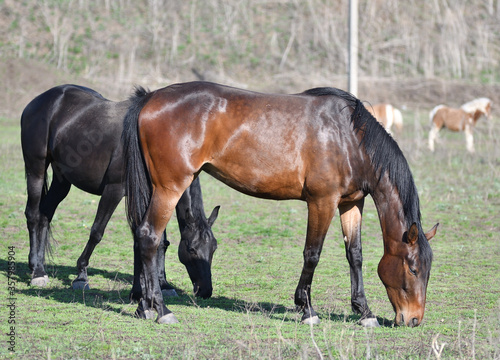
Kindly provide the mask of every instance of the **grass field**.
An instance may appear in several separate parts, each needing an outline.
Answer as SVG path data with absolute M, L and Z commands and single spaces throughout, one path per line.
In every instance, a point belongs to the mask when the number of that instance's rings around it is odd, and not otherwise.
M 256 199 L 239 194 L 204 174 L 201 178 L 206 212 L 221 204 L 221 211 L 213 229 L 219 245 L 213 261 L 214 294 L 210 300 L 193 299 L 188 274 L 177 259 L 178 231 L 176 221 L 172 221 L 167 229 L 171 246 L 167 252 L 167 279 L 179 289 L 179 297 L 166 299 L 167 305 L 179 319 L 179 324 L 166 326 L 134 318 L 135 305 L 127 302 L 132 280 L 132 240 L 125 220 L 123 204 L 119 206 L 91 260 L 89 271 L 91 291 L 74 291 L 69 287 L 76 276 L 75 263 L 86 242 L 99 198 L 74 189 L 60 206 L 53 221 L 54 246 L 52 258 L 46 261 L 50 280 L 48 288 L 31 288 L 27 259 L 29 248 L 24 212 L 26 193 L 17 119 L 0 119 L 0 305 L 1 343 L 0 358 L 35 359 L 311 359 L 321 358 L 342 359 L 500 359 L 500 156 L 498 118 L 489 125 L 481 121 L 475 133 L 476 155 L 466 153 L 463 135 L 443 132 L 434 155 L 426 149 L 427 111 L 404 112 L 405 130 L 397 138 L 410 164 L 420 196 L 424 230 L 430 229 L 436 222 L 441 223 L 433 243 L 434 259 L 427 295 L 426 313 L 422 325 L 414 329 L 392 327 L 394 314 L 376 270 L 383 251 L 380 227 L 372 200 L 368 199 L 364 217 L 363 237 L 365 289 L 371 309 L 379 318 L 380 328 L 367 330 L 356 324 L 359 318 L 350 311 L 350 279 L 338 217 L 333 220 L 313 282 L 312 300 L 322 322 L 313 328 L 300 324 L 300 314 L 294 312 L 293 296 L 300 274 L 306 225 L 306 204 L 298 201 L 276 202 Z M 7 285 L 7 268 L 9 249 L 15 253 L 15 288 L 13 308 Z M 9 350 L 12 330 L 15 353 Z

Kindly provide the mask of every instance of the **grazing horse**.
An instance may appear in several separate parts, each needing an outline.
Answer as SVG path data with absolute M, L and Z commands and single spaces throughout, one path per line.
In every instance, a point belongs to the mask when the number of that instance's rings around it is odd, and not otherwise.
M 44 268 L 45 251 L 49 244 L 50 223 L 58 205 L 67 195 L 72 185 L 92 194 L 101 195 L 96 216 L 86 246 L 77 262 L 78 276 L 72 283 L 73 288 L 88 288 L 87 269 L 90 257 L 95 247 L 101 240 L 106 226 L 114 211 L 124 195 L 122 145 L 120 140 L 123 127 L 123 120 L 131 101 L 115 102 L 109 101 L 93 90 L 84 87 L 72 85 L 63 85 L 52 88 L 33 99 L 24 109 L 21 120 L 21 138 L 25 167 L 28 197 L 25 213 L 30 240 L 29 266 L 32 272 L 31 284 L 42 286 L 47 285 L 48 277 Z M 182 197 L 176 209 L 183 209 L 177 213 L 182 242 L 189 243 L 202 239 L 208 251 L 213 251 L 217 245 L 210 228 L 217 215 L 217 207 L 208 220 L 205 218 L 200 183 L 194 181 L 190 188 Z M 164 235 L 158 250 L 158 263 L 161 289 L 175 293 L 166 281 L 164 269 L 164 254 L 169 243 Z M 139 297 L 140 285 L 136 276 L 132 293 L 134 298 Z M 50 189 L 48 185 L 47 167 L 52 166 L 53 173 Z M 195 260 L 187 254 L 185 261 L 191 262 Z
M 205 82 L 192 82 L 174 85 L 148 93 L 138 89 L 124 121 L 124 149 L 126 162 L 126 186 L 128 218 L 141 251 L 144 281 L 143 298 L 138 307 L 138 312 L 154 309 L 158 314 L 156 321 L 160 323 L 178 322 L 175 316 L 165 305 L 156 281 L 156 250 L 163 232 L 184 189 L 203 171 L 240 192 L 257 197 L 276 200 L 297 199 L 305 201 L 308 207 L 307 235 L 303 255 L 303 268 L 295 294 L 295 305 L 303 312 L 302 323 L 313 324 L 320 322 L 311 302 L 311 284 L 327 231 L 335 212 L 338 207 L 351 275 L 351 303 L 354 312 L 361 314 L 361 325 L 378 327 L 378 321 L 368 307 L 362 279 L 361 220 L 365 196 L 371 195 L 378 211 L 384 244 L 384 254 L 378 266 L 378 272 L 396 314 L 394 322 L 398 325 L 418 326 L 423 318 L 432 257 L 429 241 L 435 234 L 437 225 L 427 234 L 422 230 L 418 194 L 407 162 L 396 142 L 369 113 L 358 99 L 343 91 L 331 88 L 318 88 L 294 95 L 263 94 Z M 195 291 L 203 296 L 212 292 L 211 277 L 194 284 Z M 147 180 L 150 185 L 146 194 L 141 193 Z
M 491 100 L 487 98 L 479 98 L 464 104 L 458 109 L 448 107 L 444 105 L 439 105 L 432 109 L 429 116 L 431 125 L 431 129 L 428 138 L 429 149 L 434 152 L 434 141 L 438 138 L 438 134 L 441 128 L 445 127 L 450 130 L 457 132 L 462 131 L 465 133 L 466 145 L 467 150 L 472 153 L 475 152 L 473 141 L 473 130 L 478 120 L 484 115 L 488 120 L 491 115 Z
M 397 130 L 401 133 L 403 126 L 403 120 L 402 116 L 401 111 L 390 104 L 384 103 L 376 104 L 372 106 L 368 106 L 367 110 L 381 123 L 388 133 L 391 133 L 391 128 L 393 124 L 395 125 Z

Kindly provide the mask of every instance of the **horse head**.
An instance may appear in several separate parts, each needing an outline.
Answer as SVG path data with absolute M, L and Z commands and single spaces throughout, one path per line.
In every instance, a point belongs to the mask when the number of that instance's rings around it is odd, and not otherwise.
M 399 326 L 404 325 L 411 327 L 419 326 L 423 318 L 425 307 L 427 286 L 429 278 L 431 265 L 431 254 L 423 255 L 427 251 L 423 248 L 423 242 L 428 242 L 436 233 L 438 223 L 427 234 L 420 234 L 417 225 L 414 223 L 409 230 L 404 233 L 402 241 L 395 247 L 385 252 L 378 266 L 378 274 L 386 289 L 390 301 L 396 314 L 395 319 L 395 324 Z M 418 242 L 419 236 L 423 237 Z M 430 251 L 430 246 L 426 248 Z
M 211 266 L 214 252 L 217 248 L 217 241 L 213 234 L 211 228 L 217 217 L 220 207 L 216 206 L 208 219 L 203 218 L 201 221 L 197 221 L 193 215 L 191 208 L 186 211 L 186 226 L 181 232 L 181 240 L 178 249 L 178 256 L 181 263 L 185 265 L 193 285 L 193 290 L 195 295 L 206 299 L 211 297 L 212 293 Z
M 475 99 L 466 103 L 461 106 L 462 109 L 473 116 L 474 122 L 475 124 L 483 115 L 488 121 L 491 117 L 491 109 L 492 103 L 490 99 L 482 97 L 482 98 Z

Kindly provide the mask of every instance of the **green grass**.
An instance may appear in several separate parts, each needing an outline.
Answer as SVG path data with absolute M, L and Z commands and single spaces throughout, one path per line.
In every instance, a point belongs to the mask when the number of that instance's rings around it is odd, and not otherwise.
M 323 322 L 312 329 L 299 323 L 301 315 L 294 311 L 293 296 L 300 274 L 307 216 L 305 203 L 296 201 L 280 202 L 261 200 L 239 194 L 204 174 L 201 178 L 206 212 L 221 204 L 220 215 L 213 228 L 219 244 L 213 263 L 214 295 L 208 300 L 194 299 L 187 272 L 177 259 L 178 229 L 175 219 L 166 229 L 172 246 L 167 250 L 167 279 L 179 289 L 180 297 L 164 299 L 179 320 L 179 324 L 166 326 L 134 318 L 135 305 L 127 302 L 132 280 L 132 240 L 125 220 L 123 204 L 119 206 L 91 260 L 89 271 L 91 291 L 72 291 L 69 286 L 76 275 L 75 264 L 87 240 L 99 198 L 74 189 L 60 206 L 53 221 L 54 251 L 46 265 L 50 280 L 48 288 L 31 288 L 27 261 L 29 244 L 24 215 L 26 196 L 18 121 L 0 118 L 0 232 L 0 303 L 8 305 L 7 260 L 8 246 L 15 246 L 17 267 L 14 279 L 16 283 L 16 345 L 14 354 L 9 353 L 7 340 L 9 308 L 2 306 L 0 311 L 1 339 L 0 358 L 51 359 L 198 359 L 267 358 L 272 359 L 339 358 L 421 359 L 436 358 L 432 345 L 443 346 L 441 359 L 492 359 L 500 357 L 500 227 L 498 220 L 500 205 L 500 158 L 497 129 L 490 134 L 485 123 L 480 123 L 475 134 L 476 155 L 466 154 L 463 134 L 442 133 L 434 155 L 426 149 L 427 115 L 423 113 L 405 113 L 405 131 L 397 138 L 410 163 L 420 195 L 424 230 L 440 222 L 437 236 L 432 241 L 434 260 L 427 295 L 426 313 L 422 325 L 413 329 L 392 327 L 393 311 L 376 271 L 383 249 L 377 214 L 370 198 L 367 202 L 363 222 L 363 243 L 365 288 L 369 303 L 383 327 L 367 331 L 355 323 L 359 318 L 351 313 L 349 271 L 337 216 L 332 223 L 313 282 L 312 300 Z

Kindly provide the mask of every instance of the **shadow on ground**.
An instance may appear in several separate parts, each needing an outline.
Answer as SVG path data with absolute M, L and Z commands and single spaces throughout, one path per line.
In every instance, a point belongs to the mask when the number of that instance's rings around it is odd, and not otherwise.
M 103 269 L 93 268 L 88 270 L 89 278 L 99 275 L 109 280 L 122 283 L 115 287 L 105 290 L 94 288 L 87 290 L 72 290 L 70 277 L 76 273 L 75 267 L 60 265 L 49 265 L 45 267 L 49 277 L 49 285 L 45 288 L 29 286 L 26 290 L 17 290 L 20 294 L 37 297 L 43 297 L 63 303 L 77 303 L 87 306 L 115 312 L 122 315 L 133 317 L 133 313 L 126 313 L 118 306 L 112 306 L 112 304 L 121 305 L 129 303 L 129 295 L 134 277 L 130 274 L 119 272 L 111 272 Z M 193 306 L 205 309 L 214 308 L 241 313 L 261 313 L 265 316 L 286 322 L 295 322 L 300 321 L 301 315 L 294 307 L 288 307 L 282 304 L 263 302 L 252 302 L 221 296 L 216 296 L 209 299 L 199 299 L 172 284 L 179 296 L 165 298 L 167 305 L 177 304 L 175 305 Z M 322 320 L 328 319 L 333 322 L 346 322 L 355 323 L 360 320 L 360 315 L 351 314 L 319 313 L 318 314 Z M 17 262 L 15 274 L 12 278 L 15 282 L 29 284 L 31 279 L 29 267 L 26 262 Z M 393 327 L 393 321 L 384 318 L 377 317 L 379 324 L 383 327 Z M 7 276 L 7 261 L 0 258 L 0 267 L 4 276 Z M 62 282 L 63 287 L 50 286 L 50 278 L 55 278 Z M 296 316 L 284 316 L 287 314 L 296 314 Z

